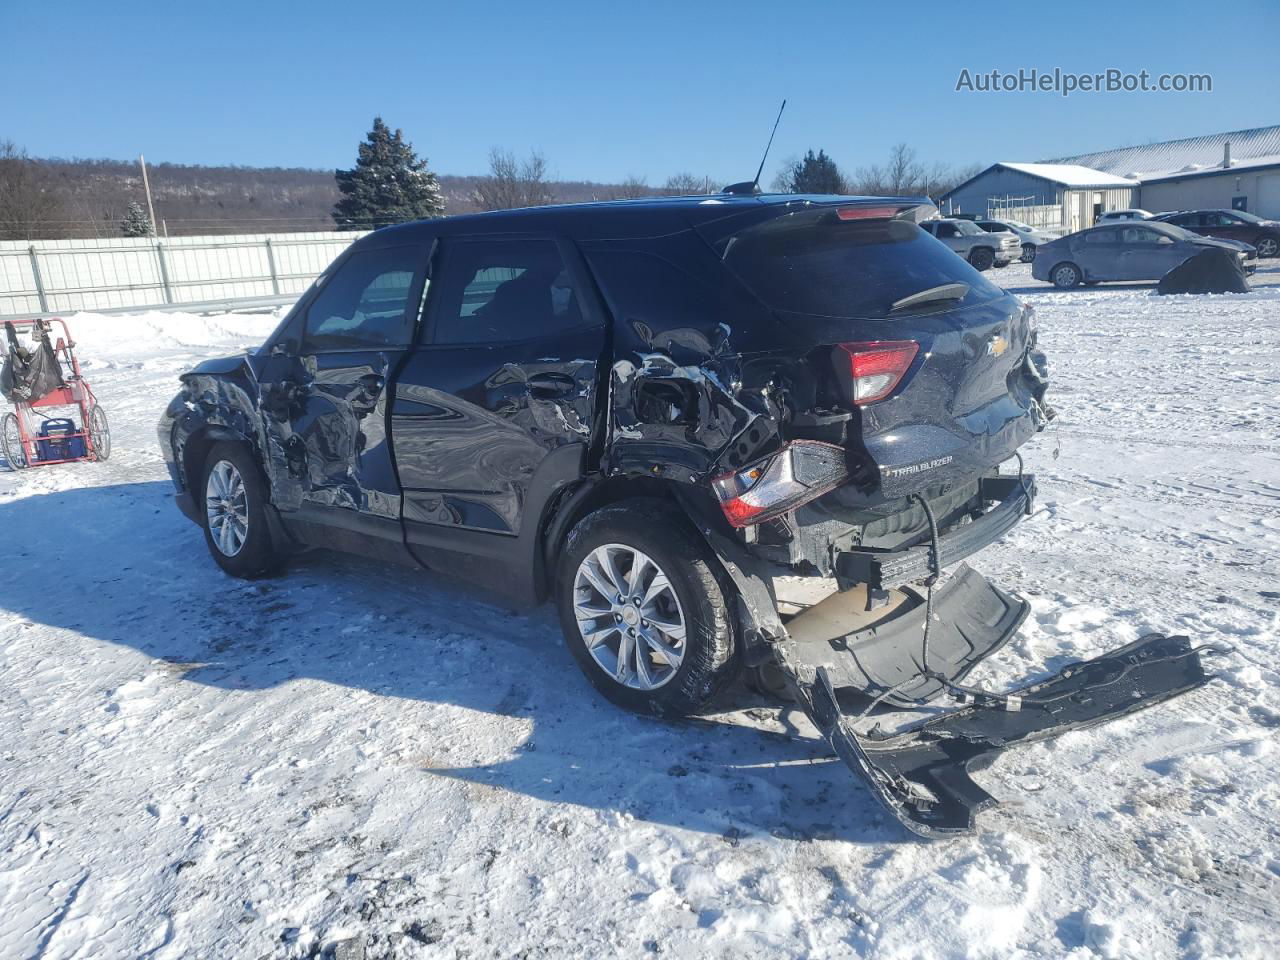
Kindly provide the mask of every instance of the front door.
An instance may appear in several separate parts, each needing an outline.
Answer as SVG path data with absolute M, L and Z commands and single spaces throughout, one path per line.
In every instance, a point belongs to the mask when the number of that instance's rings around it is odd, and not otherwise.
M 304 524 L 303 537 L 313 540 L 316 525 L 349 531 L 354 543 L 369 535 L 400 542 L 400 494 L 386 432 L 386 386 L 414 336 L 428 253 L 418 244 L 354 251 L 327 272 L 319 290 L 287 338 L 265 362 L 261 376 L 261 404 L 267 429 L 273 499 L 286 523 Z
M 1120 259 L 1122 278 L 1128 280 L 1158 280 L 1186 257 L 1186 250 L 1167 236 L 1146 227 L 1134 225 L 1123 227 L 1118 231 L 1120 236 Z
M 529 553 L 545 503 L 582 475 L 596 424 L 598 366 L 605 347 L 606 319 L 586 280 L 585 268 L 572 245 L 549 237 L 505 238 L 462 237 L 442 239 L 434 260 L 424 342 L 411 351 L 398 378 L 391 413 L 407 543 L 423 564 L 487 578 L 528 578 L 536 561 Z

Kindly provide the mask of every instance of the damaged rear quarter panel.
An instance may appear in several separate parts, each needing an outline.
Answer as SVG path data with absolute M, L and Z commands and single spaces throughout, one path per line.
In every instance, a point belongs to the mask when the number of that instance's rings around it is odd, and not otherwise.
M 581 245 L 614 318 L 614 349 L 608 384 L 609 406 L 608 424 L 601 466 L 606 475 L 640 475 L 693 484 L 763 456 L 780 446 L 781 407 L 798 399 L 808 406 L 814 390 L 800 343 L 726 273 L 705 243 L 692 230 L 649 240 L 588 241 Z M 795 349 L 778 350 L 778 344 L 793 344 Z

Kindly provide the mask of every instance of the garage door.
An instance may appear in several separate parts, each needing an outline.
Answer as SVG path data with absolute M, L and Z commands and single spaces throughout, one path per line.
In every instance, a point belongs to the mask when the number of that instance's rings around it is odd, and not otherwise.
M 1258 182 L 1258 200 L 1256 208 L 1252 211 L 1263 217 L 1280 219 L 1280 174 L 1259 175 Z

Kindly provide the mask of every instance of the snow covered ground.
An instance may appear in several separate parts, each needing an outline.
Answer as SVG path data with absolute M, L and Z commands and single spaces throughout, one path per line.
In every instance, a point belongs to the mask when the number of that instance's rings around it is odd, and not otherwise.
M 220 574 L 196 530 L 173 507 L 153 428 L 182 368 L 262 339 L 271 316 L 74 317 L 88 374 L 113 421 L 112 460 L 0 475 L 0 957 L 268 957 L 272 956 L 585 957 L 1274 957 L 1280 954 L 1280 673 L 1275 666 L 1280 589 L 1280 267 L 1272 262 L 1253 295 L 1161 298 L 1138 285 L 1055 293 L 1019 265 L 992 274 L 1036 303 L 1061 419 L 1029 449 L 1042 492 L 1039 512 L 974 564 L 999 584 L 1029 596 L 1035 612 L 1008 651 L 976 676 L 998 684 L 1044 674 L 1157 629 L 1236 646 L 1210 688 L 1109 726 L 1007 754 L 978 779 L 1001 800 L 972 839 L 930 844 L 911 839 L 827 753 L 799 713 L 741 693 L 733 710 L 697 723 L 661 723 L 627 716 L 595 696 L 565 650 L 550 609 L 515 613 L 433 576 L 332 555 L 308 554 L 278 578 L 249 585 Z

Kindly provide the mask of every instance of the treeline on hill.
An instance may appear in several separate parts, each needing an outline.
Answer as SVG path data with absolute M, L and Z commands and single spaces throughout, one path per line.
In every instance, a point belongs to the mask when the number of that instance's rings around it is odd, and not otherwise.
M 139 164 L 127 160 L 34 158 L 9 141 L 0 141 L 0 239 L 39 239 L 278 232 L 370 228 L 416 218 L 522 206 L 650 196 L 712 193 L 724 186 L 718 178 L 681 172 L 651 186 L 645 177 L 632 176 L 620 183 L 554 180 L 547 158 L 535 150 L 520 158 L 508 148 L 492 148 L 488 174 L 468 176 L 435 174 L 398 129 L 393 132 L 378 117 L 359 149 L 355 167 L 338 171 L 292 168 L 222 167 L 165 163 L 147 164 L 156 222 L 150 222 Z M 922 164 L 908 145 L 899 143 L 884 166 L 860 167 L 848 176 L 822 149 L 785 162 L 772 187 L 783 192 L 938 196 L 979 169 Z

